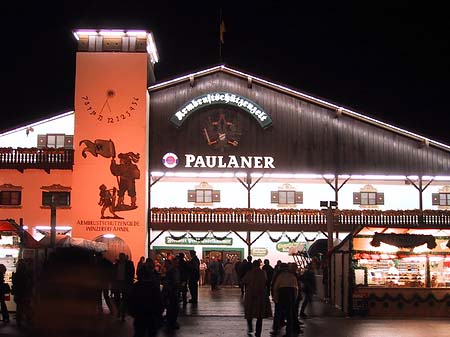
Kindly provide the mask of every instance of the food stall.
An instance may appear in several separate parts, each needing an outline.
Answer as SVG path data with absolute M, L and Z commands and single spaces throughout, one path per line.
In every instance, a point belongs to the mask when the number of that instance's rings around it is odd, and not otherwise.
M 35 275 L 35 271 L 39 254 L 42 247 L 33 237 L 18 224 L 13 220 L 8 219 L 4 220 L 0 220 L 0 264 L 4 265 L 6 269 L 4 276 L 4 281 L 10 285 L 12 289 L 12 275 L 16 269 L 17 261 L 20 259 L 26 259 L 28 263 L 33 270 L 33 275 Z M 6 297 L 6 303 L 9 311 L 15 311 L 16 308 L 13 295 Z
M 450 317 L 450 230 L 427 228 L 362 227 L 348 236 L 345 240 L 332 251 L 331 260 L 331 278 L 332 302 L 350 315 L 389 316 L 419 316 Z

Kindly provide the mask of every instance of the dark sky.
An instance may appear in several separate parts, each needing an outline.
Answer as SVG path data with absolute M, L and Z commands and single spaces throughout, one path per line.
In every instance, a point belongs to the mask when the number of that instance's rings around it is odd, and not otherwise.
M 2 57 L 8 61 L 2 63 L 2 105 L 0 129 L 4 130 L 46 116 L 73 109 L 76 43 L 70 31 L 77 28 L 102 28 L 147 29 L 154 33 L 160 59 L 156 67 L 156 78 L 160 81 L 219 64 L 219 15 L 221 7 L 226 27 L 223 61 L 227 65 L 330 101 L 364 114 L 445 143 L 450 144 L 448 99 L 450 86 L 450 24 L 445 10 L 432 2 L 388 1 L 270 1 L 112 1 L 80 1 L 30 2 L 16 1 L 3 11 Z

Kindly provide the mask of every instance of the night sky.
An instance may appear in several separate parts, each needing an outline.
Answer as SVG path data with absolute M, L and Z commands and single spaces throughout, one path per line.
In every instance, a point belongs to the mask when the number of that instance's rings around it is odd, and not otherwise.
M 353 2 L 333 1 L 249 1 L 87 1 L 36 2 L 17 2 L 8 4 L 3 12 L 2 59 L 1 93 L 2 97 L 0 130 L 4 130 L 48 116 L 73 109 L 76 43 L 71 31 L 78 28 L 143 29 L 153 31 L 160 58 L 155 71 L 158 82 L 222 63 L 231 67 L 304 92 L 441 142 L 450 144 L 450 110 L 447 102 L 450 88 L 450 24 L 445 10 L 431 2 L 393 1 L 357 1 Z M 226 28 L 225 41 L 222 50 L 223 61 L 219 60 L 219 25 L 220 7 Z

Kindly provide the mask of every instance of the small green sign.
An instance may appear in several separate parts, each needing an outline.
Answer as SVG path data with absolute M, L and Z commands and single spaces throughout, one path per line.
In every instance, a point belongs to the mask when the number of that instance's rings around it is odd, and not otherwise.
M 276 249 L 280 252 L 288 252 L 290 247 L 295 247 L 303 243 L 297 242 L 278 242 L 276 245 Z
M 251 249 L 251 255 L 255 257 L 264 257 L 268 255 L 268 249 L 263 247 L 259 248 L 260 247 L 256 248 L 256 247 Z

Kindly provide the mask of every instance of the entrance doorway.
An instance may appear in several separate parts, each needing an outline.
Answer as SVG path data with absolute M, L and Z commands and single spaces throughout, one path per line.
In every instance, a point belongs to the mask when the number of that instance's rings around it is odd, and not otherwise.
M 224 264 L 228 259 L 233 263 L 238 261 L 242 261 L 244 254 L 244 249 L 242 248 L 202 248 L 202 256 L 203 260 L 208 263 L 213 256 L 217 260 L 221 260 Z

